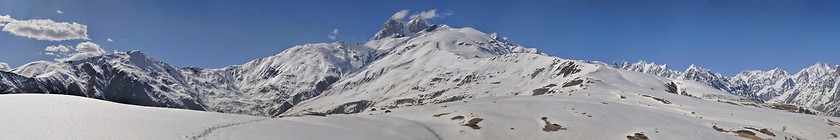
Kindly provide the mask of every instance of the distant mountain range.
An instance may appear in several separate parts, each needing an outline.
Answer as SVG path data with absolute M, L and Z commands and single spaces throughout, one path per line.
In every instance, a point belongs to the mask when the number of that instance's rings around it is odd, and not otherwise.
M 670 68 L 663 64 L 647 63 L 643 61 L 633 63 L 624 62 L 620 65 L 616 64 L 611 65 L 617 68 L 633 71 L 647 73 L 670 78 L 675 79 L 696 81 L 730 93 L 763 102 L 792 104 L 810 107 L 834 116 L 840 116 L 840 79 L 840 66 L 830 66 L 824 63 L 817 63 L 794 74 L 790 74 L 787 72 L 777 68 L 769 71 L 751 70 L 742 72 L 733 77 L 729 77 L 713 72 L 710 70 L 692 65 L 684 71 L 677 71 Z

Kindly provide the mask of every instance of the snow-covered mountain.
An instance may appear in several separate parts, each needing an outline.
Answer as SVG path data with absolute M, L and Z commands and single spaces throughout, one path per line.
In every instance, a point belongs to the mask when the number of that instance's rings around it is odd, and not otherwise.
M 632 64 L 625 62 L 620 66 L 615 66 L 622 69 L 652 74 L 675 79 L 697 81 L 724 91 L 750 98 L 759 101 L 771 103 L 781 103 L 798 105 L 808 107 L 836 116 L 840 115 L 840 101 L 838 87 L 840 83 L 840 67 L 836 66 L 832 67 L 824 63 L 817 63 L 794 74 L 790 74 L 787 72 L 777 68 L 769 71 L 751 70 L 742 72 L 733 77 L 724 76 L 718 73 L 711 72 L 710 70 L 692 65 L 685 71 L 676 71 L 669 68 L 665 65 L 658 65 L 654 63 L 647 63 L 642 61 Z
M 329 44 L 312 44 L 293 47 L 277 55 L 252 61 L 242 65 L 237 65 L 219 69 L 204 69 L 192 67 L 178 68 L 148 57 L 139 51 L 132 51 L 99 56 L 76 61 L 57 62 L 39 61 L 30 63 L 14 69 L 10 72 L 0 71 L 0 92 L 5 93 L 38 93 L 67 94 L 101 99 L 123 103 L 148 106 L 167 107 L 267 116 L 276 116 L 300 101 L 317 95 L 328 87 L 340 77 L 352 73 L 370 61 L 375 53 L 372 49 L 361 48 L 359 43 L 333 43 Z
M 549 92 L 543 95 L 496 96 L 478 97 L 468 100 L 385 109 L 371 110 L 349 115 L 336 115 L 272 118 L 164 108 L 134 106 L 74 96 L 37 94 L 0 95 L 0 122 L 5 126 L 0 128 L 1 139 L 202 139 L 326 139 L 393 140 L 480 139 L 494 140 L 525 139 L 543 140 L 554 139 L 757 139 L 837 139 L 837 134 L 840 130 L 840 119 L 835 117 L 792 113 L 773 105 L 755 103 L 697 82 L 676 80 L 599 65 L 592 68 L 581 68 L 582 72 L 568 76 L 585 76 L 587 80 L 579 83 L 573 82 L 560 87 L 550 86 Z M 676 87 L 683 95 L 666 92 L 665 82 L 678 83 Z
M 57 62 L 43 61 L 33 62 L 6 72 L 2 72 L 0 91 L 4 93 L 47 93 L 76 95 L 138 105 L 179 108 L 267 116 L 277 116 L 301 102 L 319 96 L 323 91 L 338 95 L 341 88 L 337 88 L 335 83 L 343 81 L 343 86 L 347 86 L 351 82 L 360 83 L 375 79 L 393 69 L 406 68 L 406 64 L 420 65 L 463 59 L 464 63 L 515 53 L 529 53 L 550 59 L 536 50 L 526 48 L 513 44 L 496 34 L 488 35 L 471 28 L 451 28 L 445 25 L 430 25 L 418 16 L 406 23 L 392 19 L 387 21 L 384 27 L 369 43 L 352 43 L 344 42 L 301 45 L 293 47 L 274 56 L 259 59 L 240 65 L 236 65 L 218 69 L 205 69 L 192 67 L 178 68 L 153 59 L 138 51 L 109 54 L 76 61 Z M 382 85 L 363 83 L 372 86 L 367 88 L 381 88 Z M 427 71 L 407 71 L 421 74 Z M 443 68 L 449 65 L 440 64 Z M 466 83 L 473 79 L 465 79 Z
M 0 62 L 0 63 L 0 71 L 4 70 L 8 70 L 12 68 L 6 63 L 2 62 Z
M 685 83 L 679 80 L 696 81 L 733 94 L 745 96 L 761 102 L 793 104 L 812 108 L 834 115 L 838 115 L 836 93 L 838 70 L 824 64 L 807 69 L 794 75 L 789 75 L 785 72 L 772 72 L 750 71 L 735 77 L 727 77 L 693 65 L 683 72 L 671 70 L 668 66 L 642 62 L 631 64 L 625 62 L 620 66 L 588 61 L 569 60 L 546 55 L 535 49 L 520 46 L 495 33 L 488 34 L 469 27 L 456 28 L 441 24 L 432 25 L 418 16 L 407 20 L 389 19 L 369 42 L 360 43 L 342 42 L 299 45 L 272 56 L 251 61 L 245 64 L 216 69 L 206 69 L 193 67 L 179 68 L 156 60 L 138 51 L 122 52 L 73 61 L 38 61 L 0 72 L 0 93 L 43 93 L 75 95 L 137 105 L 178 108 L 264 116 L 292 116 L 308 114 L 324 114 L 357 113 L 376 110 L 437 104 L 485 97 L 559 95 L 588 89 L 588 83 L 625 84 L 638 85 L 625 79 L 612 81 L 595 78 L 589 74 L 620 69 L 651 74 L 673 79 L 654 81 L 656 86 L 646 88 L 688 95 L 680 86 Z M 807 107 L 795 112 L 811 112 Z
M 184 86 L 184 77 L 179 69 L 162 62 L 156 61 L 137 51 L 128 52 L 89 58 L 77 61 L 56 62 L 38 61 L 29 63 L 9 71 L 0 71 L 0 93 L 38 93 L 67 94 L 95 98 L 124 103 L 139 105 L 181 108 L 200 110 L 205 108 L 194 92 L 192 92 L 193 87 Z

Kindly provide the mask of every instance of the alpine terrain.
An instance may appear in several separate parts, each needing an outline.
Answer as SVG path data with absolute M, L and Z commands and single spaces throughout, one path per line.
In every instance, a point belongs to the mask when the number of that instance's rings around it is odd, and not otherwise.
M 642 61 L 637 63 L 610 64 L 594 61 L 564 59 L 544 54 L 538 50 L 521 46 L 496 33 L 489 34 L 470 27 L 457 28 L 442 24 L 430 24 L 418 15 L 408 19 L 389 19 L 368 42 L 342 42 L 299 45 L 272 56 L 218 69 L 173 66 L 150 57 L 139 51 L 119 52 L 72 61 L 36 61 L 17 67 L 9 67 L 0 62 L 0 93 L 11 95 L 0 95 L 0 112 L 14 115 L 0 115 L 0 139 L 364 139 L 501 139 L 739 139 L 838 139 L 840 128 L 840 116 L 840 67 L 820 63 L 794 74 L 776 69 L 768 71 L 745 71 L 733 77 L 728 77 L 694 65 L 683 71 L 673 70 L 666 66 Z

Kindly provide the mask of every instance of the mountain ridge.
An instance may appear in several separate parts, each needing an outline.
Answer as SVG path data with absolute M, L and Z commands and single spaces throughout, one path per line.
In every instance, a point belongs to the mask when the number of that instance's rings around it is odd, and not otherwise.
M 51 93 L 75 95 L 138 105 L 189 109 L 264 116 L 276 116 L 302 101 L 315 97 L 329 88 L 342 77 L 350 75 L 386 55 L 401 55 L 406 52 L 420 50 L 427 52 L 436 52 L 440 50 L 465 57 L 487 57 L 500 54 L 519 52 L 538 52 L 534 49 L 528 49 L 516 46 L 496 47 L 486 47 L 476 46 L 469 48 L 419 48 L 395 45 L 387 45 L 403 43 L 409 38 L 399 35 L 385 35 L 386 37 L 366 43 L 355 43 L 343 42 L 308 44 L 295 46 L 275 55 L 250 61 L 244 64 L 215 69 L 192 67 L 179 68 L 156 60 L 137 50 L 92 57 L 76 61 L 36 61 L 8 71 L 2 71 L 0 90 L 3 94 L 14 93 Z M 440 31 L 455 33 L 484 34 L 471 28 L 456 29 L 443 25 L 427 25 L 423 19 L 413 18 L 410 27 L 426 27 L 421 30 L 414 28 L 410 35 L 421 33 L 426 34 Z M 403 21 L 389 20 L 386 24 L 404 25 Z M 136 92 L 117 94 L 116 89 L 131 90 Z M 492 41 L 486 36 L 483 41 Z M 385 26 L 383 32 L 392 27 Z M 410 28 L 401 26 L 400 30 Z M 459 42 L 465 44 L 475 42 Z
M 837 89 L 838 85 L 837 79 L 840 79 L 840 67 L 836 66 L 832 67 L 827 64 L 821 62 L 817 62 L 813 65 L 803 69 L 796 73 L 792 74 L 778 68 L 765 71 L 759 70 L 746 70 L 732 77 L 724 76 L 718 73 L 712 72 L 710 70 L 692 65 L 684 72 L 676 71 L 671 69 L 664 65 L 658 65 L 654 63 L 647 63 L 643 61 L 631 64 L 624 61 L 618 68 L 634 71 L 652 74 L 665 77 L 677 79 L 683 79 L 697 81 L 730 93 L 747 97 L 763 102 L 793 104 L 811 107 L 817 110 L 822 111 L 835 116 L 840 115 L 838 107 L 840 100 L 835 96 L 840 95 L 840 90 Z M 663 68 L 660 70 L 651 72 L 650 67 Z M 692 75 L 686 75 L 690 71 Z
M 779 79 L 788 73 L 783 71 L 781 76 L 761 78 L 762 72 L 744 73 L 743 78 L 729 78 L 704 68 L 693 65 L 682 72 L 672 70 L 665 65 L 649 64 L 643 61 L 632 64 L 625 62 L 620 66 L 591 61 L 569 60 L 547 55 L 534 48 L 527 48 L 514 43 L 496 33 L 487 34 L 469 27 L 454 28 L 444 24 L 429 24 L 423 19 L 416 17 L 406 22 L 390 18 L 370 41 L 362 43 L 341 42 L 298 45 L 271 56 L 253 60 L 243 64 L 214 69 L 191 67 L 179 68 L 154 59 L 138 51 L 121 52 L 74 61 L 51 62 L 39 61 L 6 71 L 0 70 L 0 93 L 53 93 L 75 95 L 137 105 L 178 108 L 275 117 L 311 114 L 338 114 L 366 112 L 371 110 L 443 103 L 490 96 L 554 95 L 588 89 L 585 83 L 599 81 L 586 75 L 599 71 L 610 71 L 604 67 L 612 67 L 670 78 L 676 81 L 661 83 L 662 87 L 649 88 L 665 88 L 667 84 L 679 85 L 677 80 L 696 81 L 727 92 L 764 102 L 794 104 L 813 108 L 831 115 L 838 115 L 837 100 L 828 101 L 822 100 L 837 94 L 837 86 L 820 84 L 838 81 L 823 76 L 828 75 L 836 76 L 840 71 L 825 64 L 797 73 L 795 77 L 778 84 Z M 790 87 L 824 87 L 823 90 L 790 89 Z M 801 93 L 818 93 L 809 98 L 802 98 Z M 781 88 L 770 87 L 770 83 Z M 756 83 L 752 84 L 735 84 L 731 83 Z M 818 82 L 805 84 L 812 80 Z

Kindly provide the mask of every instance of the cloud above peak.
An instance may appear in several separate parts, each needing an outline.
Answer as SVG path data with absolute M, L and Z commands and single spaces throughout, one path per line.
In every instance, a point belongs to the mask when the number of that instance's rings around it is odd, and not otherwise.
M 97 44 L 90 42 L 83 42 L 78 44 L 75 48 L 76 52 L 70 55 L 69 57 L 58 59 L 56 60 L 63 61 L 72 61 L 84 59 L 90 57 L 100 56 L 105 54 L 108 53 Z
M 70 49 L 70 48 L 66 46 L 62 45 L 58 45 L 54 46 L 48 46 L 48 47 L 44 49 L 46 55 L 59 56 L 64 55 L 71 50 Z
M 405 9 L 407 10 L 401 10 L 393 14 L 390 18 L 392 20 L 402 21 L 407 16 L 408 16 L 413 19 L 414 18 L 420 18 L 426 20 L 438 18 L 441 18 L 452 15 L 451 12 L 437 13 L 439 12 L 435 9 L 430 10 L 426 11 L 419 11 L 421 12 L 415 14 L 409 15 L 409 10 Z
M 332 40 L 336 40 L 339 30 L 338 29 L 334 29 L 327 37 Z
M 38 40 L 53 41 L 78 40 L 89 40 L 87 33 L 87 26 L 82 24 L 65 22 L 58 22 L 48 19 L 17 20 L 7 15 L 3 16 L 0 16 L 0 26 L 2 26 L 2 31 L 8 32 L 13 35 L 30 38 Z
M 413 15 L 412 18 L 418 17 L 424 19 L 430 19 L 438 17 L 440 17 L 441 16 L 437 14 L 436 9 L 431 9 L 433 10 L 426 11 L 422 11 L 418 14 Z
M 409 10 L 401 10 L 397 12 L 392 15 L 390 19 L 399 21 L 405 18 L 408 14 Z
M 450 11 L 442 14 L 439 14 L 436 9 L 431 9 L 433 10 L 425 11 L 421 11 L 420 13 L 412 15 L 411 18 L 420 18 L 426 20 L 436 18 L 443 18 L 443 17 L 451 15 Z
M 83 42 L 76 45 L 75 47 L 62 45 L 50 46 L 44 49 L 46 55 L 51 55 L 57 57 L 55 60 L 58 61 L 72 61 L 84 59 L 90 57 L 100 56 L 108 53 L 97 44 L 90 42 Z

